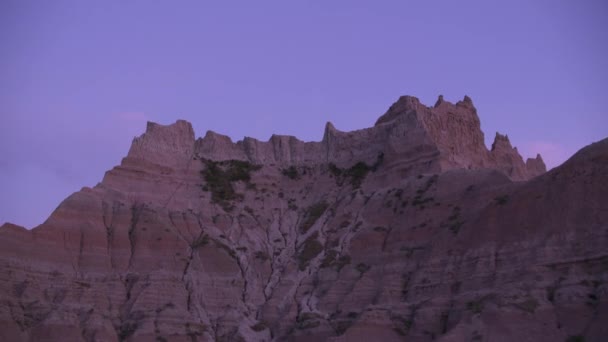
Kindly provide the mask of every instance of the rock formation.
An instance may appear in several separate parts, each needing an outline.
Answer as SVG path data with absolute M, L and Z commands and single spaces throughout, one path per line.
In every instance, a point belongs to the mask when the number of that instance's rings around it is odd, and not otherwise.
M 453 105 L 440 97 L 433 107 L 424 106 L 415 97 L 403 96 L 370 128 L 343 133 L 328 122 L 322 142 L 302 142 L 294 137 L 273 135 L 266 143 L 248 137 L 233 144 L 230 138 L 210 131 L 197 140 L 190 124 L 183 120 L 167 126 L 149 123 L 145 133 L 134 140 L 128 155 L 93 188 L 85 188 L 64 200 L 45 223 L 30 231 L 7 222 L 0 230 L 0 340 L 13 341 L 367 341 L 466 341 L 565 341 L 572 340 L 599 341 L 608 334 L 608 180 L 608 138 L 584 148 L 561 166 L 547 172 L 541 157 L 524 161 L 507 137 L 498 133 L 490 151 L 485 146 L 476 110 L 469 97 Z

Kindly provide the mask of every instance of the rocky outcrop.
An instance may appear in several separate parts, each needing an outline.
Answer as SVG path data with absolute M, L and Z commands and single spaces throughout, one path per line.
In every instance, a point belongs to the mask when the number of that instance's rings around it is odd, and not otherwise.
M 274 136 L 266 143 L 249 138 L 233 143 L 228 137 L 211 132 L 196 140 L 191 126 L 183 120 L 168 126 L 149 124 L 146 133 L 135 139 L 127 157 L 93 188 L 85 188 L 65 199 L 44 224 L 31 230 L 7 223 L 0 228 L 0 334 L 0 340 L 141 341 L 305 341 L 410 340 L 414 341 L 511 340 L 564 341 L 570 338 L 600 341 L 606 334 L 608 277 L 608 138 L 583 149 L 563 165 L 545 173 L 541 156 L 524 162 L 505 136 L 497 135 L 491 150 L 485 149 L 477 115 L 469 97 L 453 105 L 440 98 L 432 109 L 412 97 L 401 97 L 372 128 L 343 133 L 328 123 L 322 142 L 303 142 L 288 136 Z
M 453 104 L 445 101 L 441 95 L 432 108 L 422 105 L 417 98 L 409 96 L 403 96 L 376 122 L 376 126 L 397 121 L 405 116 L 414 116 L 440 153 L 438 159 L 443 171 L 456 168 L 477 169 L 490 168 L 499 170 L 514 180 L 527 180 L 547 171 L 539 156 L 528 168 L 519 154 L 516 148 L 512 148 L 507 136 L 503 136 L 497 133 L 491 151 L 486 150 L 484 139 L 484 135 L 481 129 L 479 117 L 471 99 L 466 95 L 462 101 Z
M 348 132 L 339 131 L 331 123 L 327 123 L 322 142 L 303 142 L 294 137 L 274 135 L 266 142 L 247 137 L 235 143 L 227 136 L 210 131 L 205 136 L 194 141 L 193 129 L 188 122 L 181 120 L 172 125 L 164 126 L 149 122 L 147 132 L 135 140 L 127 158 L 138 162 L 142 159 L 150 163 L 178 169 L 189 162 L 192 156 L 214 160 L 242 160 L 257 164 L 273 164 L 282 166 L 299 165 L 319 165 L 331 163 L 341 166 L 347 166 L 360 161 L 373 164 L 381 153 L 391 165 L 405 175 L 414 172 L 439 172 L 457 168 L 476 169 L 498 169 L 514 180 L 525 180 L 546 172 L 543 162 L 534 162 L 529 170 L 516 149 L 512 148 L 508 139 L 497 133 L 491 152 L 487 150 L 476 109 L 468 96 L 455 104 L 445 101 L 441 95 L 434 107 L 427 107 L 413 96 L 403 96 L 378 119 L 374 127 Z

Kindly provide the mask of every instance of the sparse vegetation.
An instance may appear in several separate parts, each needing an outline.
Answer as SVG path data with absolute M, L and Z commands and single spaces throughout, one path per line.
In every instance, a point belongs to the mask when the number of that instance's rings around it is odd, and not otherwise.
M 300 225 L 300 233 L 305 234 L 315 223 L 325 212 L 327 210 L 328 206 L 327 202 L 322 201 L 317 203 L 310 206 L 306 211 L 304 215 L 304 219 Z
M 350 184 L 355 188 L 359 188 L 361 184 L 367 175 L 367 173 L 372 170 L 368 165 L 363 162 L 358 162 L 346 171 L 345 176 L 350 178 Z
M 205 246 L 206 245 L 209 243 L 209 238 L 208 234 L 201 234 L 192 242 L 191 247 L 193 249 L 194 249 Z
M 285 176 L 292 180 L 296 180 L 300 178 L 300 176 L 296 167 L 295 166 L 291 166 L 287 168 L 282 170 L 281 173 Z
M 239 181 L 245 182 L 248 188 L 256 187 L 251 182 L 251 172 L 259 170 L 262 166 L 252 164 L 246 161 L 233 160 L 223 161 L 219 161 L 203 160 L 205 168 L 201 173 L 206 183 L 203 187 L 203 189 L 211 192 L 213 202 L 221 205 L 224 209 L 228 211 L 232 208 L 231 201 L 243 198 L 241 194 L 236 193 L 232 183 Z
M 236 252 L 227 245 L 219 241 L 215 240 L 213 240 L 216 246 L 217 247 L 225 251 L 228 255 L 234 259 L 237 259 Z
M 438 177 L 437 175 L 433 175 L 433 176 L 429 178 L 423 187 L 418 189 L 416 192 L 416 196 L 414 198 L 412 202 L 412 206 L 416 207 L 417 206 L 421 207 L 420 208 L 420 209 L 424 209 L 426 204 L 434 201 L 434 197 L 424 197 L 425 194 L 436 181 L 437 181 Z
M 455 235 L 458 234 L 459 231 L 462 226 L 465 222 L 461 219 L 460 214 L 461 210 L 459 206 L 455 206 L 452 208 L 452 212 L 445 222 L 441 222 L 441 227 L 448 227 L 451 232 Z
M 292 198 L 290 199 L 288 199 L 288 209 L 294 211 L 298 209 L 298 206 L 296 204 L 296 200 Z
M 316 232 L 306 239 L 302 246 L 299 254 L 298 255 L 299 269 L 304 270 L 308 266 L 309 262 L 322 252 L 323 248 L 322 244 L 317 240 L 318 232 Z
M 383 163 L 384 155 L 383 153 L 380 153 L 377 158 L 376 162 L 370 166 L 364 162 L 360 161 L 356 163 L 347 169 L 337 167 L 334 163 L 329 163 L 329 170 L 336 180 L 336 184 L 342 186 L 348 179 L 348 183 L 355 189 L 359 188 L 369 172 L 375 172 L 379 166 Z

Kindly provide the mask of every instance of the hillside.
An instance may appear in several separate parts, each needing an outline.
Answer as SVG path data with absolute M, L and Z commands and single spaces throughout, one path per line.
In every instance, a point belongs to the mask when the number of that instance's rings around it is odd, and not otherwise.
M 372 127 L 344 133 L 328 122 L 322 142 L 303 142 L 294 137 L 274 135 L 266 142 L 248 138 L 233 143 L 229 137 L 209 131 L 200 139 L 186 120 L 165 126 L 149 122 L 145 133 L 134 139 L 128 155 L 93 188 L 84 188 L 65 199 L 43 224 L 30 231 L 7 222 L 0 230 L 0 341 L 372 341 L 600 341 L 608 332 L 608 139 L 587 146 L 562 165 L 547 173 L 541 157 L 524 161 L 506 135 L 497 134 L 490 150 L 486 148 L 477 112 L 470 97 L 453 104 L 440 97 L 433 107 L 424 106 L 413 96 L 400 97 Z

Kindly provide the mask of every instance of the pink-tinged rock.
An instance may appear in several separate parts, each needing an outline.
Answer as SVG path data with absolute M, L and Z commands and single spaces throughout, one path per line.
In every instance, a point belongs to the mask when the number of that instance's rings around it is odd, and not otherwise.
M 149 123 L 145 134 L 135 139 L 128 155 L 93 188 L 84 188 L 68 197 L 43 224 L 30 231 L 7 222 L 0 229 L 0 339 L 10 341 L 46 340 L 101 341 L 317 341 L 403 340 L 414 341 L 512 340 L 559 341 L 579 337 L 598 342 L 608 334 L 605 327 L 608 262 L 608 139 L 587 146 L 562 165 L 547 173 L 541 157 L 524 161 L 506 136 L 497 134 L 491 150 L 486 149 L 477 112 L 469 96 L 453 105 L 440 96 L 433 108 L 423 105 L 414 97 L 402 97 L 370 128 L 344 133 L 328 122 L 321 142 L 303 142 L 294 137 L 274 135 L 266 143 L 248 137 L 235 143 L 228 137 L 211 132 L 196 140 L 191 125 L 183 120 L 167 126 Z

